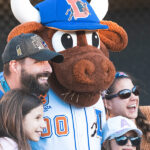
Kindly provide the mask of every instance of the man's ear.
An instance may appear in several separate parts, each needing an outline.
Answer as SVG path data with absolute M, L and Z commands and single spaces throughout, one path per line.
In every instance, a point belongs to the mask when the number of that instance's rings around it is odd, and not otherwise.
M 19 62 L 15 60 L 11 60 L 9 63 L 10 72 L 13 72 L 18 74 L 20 72 L 21 68 L 21 66 Z

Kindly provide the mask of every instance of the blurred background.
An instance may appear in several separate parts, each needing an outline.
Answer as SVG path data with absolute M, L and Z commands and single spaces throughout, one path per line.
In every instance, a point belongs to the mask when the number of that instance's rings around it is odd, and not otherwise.
M 150 82 L 150 47 L 150 0 L 109 0 L 109 9 L 107 14 L 104 19 L 105 20 L 110 20 L 115 22 L 122 26 L 126 31 L 128 35 L 129 41 L 127 48 L 123 51 L 118 53 L 110 53 L 110 58 L 113 62 L 116 67 L 116 70 L 123 71 L 127 72 L 128 73 L 134 77 L 136 81 L 136 84 L 140 86 L 140 104 L 143 105 L 150 105 L 150 99 L 149 101 L 150 93 L 150 88 L 149 90 Z M 1 55 L 5 46 L 8 33 L 17 25 L 20 23 L 14 18 L 14 17 L 11 11 L 10 6 L 10 0 L 0 0 L 0 55 Z M 42 0 L 31 0 L 31 3 L 34 5 Z M 0 57 L 0 71 L 2 71 L 2 62 Z

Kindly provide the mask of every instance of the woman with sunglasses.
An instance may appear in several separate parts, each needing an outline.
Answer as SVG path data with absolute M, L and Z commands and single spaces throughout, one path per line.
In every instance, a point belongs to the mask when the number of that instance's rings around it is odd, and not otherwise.
M 115 78 L 111 86 L 105 91 L 105 95 L 103 97 L 104 103 L 108 114 L 106 114 L 110 117 L 116 116 L 120 115 L 126 117 L 135 121 L 135 117 L 136 119 L 138 114 L 139 100 L 139 90 L 137 86 L 134 86 L 134 85 L 130 77 L 126 73 L 122 72 L 117 72 L 115 76 Z
M 150 124 L 149 124 L 147 119 L 140 110 L 139 107 L 139 90 L 138 86 L 135 86 L 133 82 L 133 79 L 127 74 L 123 72 L 117 72 L 115 76 L 115 78 L 112 84 L 108 89 L 104 91 L 102 96 L 103 96 L 104 103 L 106 110 L 107 114 L 107 118 L 108 118 L 120 115 L 128 118 L 133 120 L 136 124 L 142 131 L 144 135 L 141 146 L 143 150 L 149 150 L 150 146 L 149 138 L 150 138 L 149 134 L 150 130 Z
M 115 117 L 113 117 L 108 119 L 106 123 L 102 132 L 103 142 L 103 150 L 140 150 L 140 146 L 142 134 L 142 131 L 138 129 L 133 121 L 125 117 L 119 116 Z

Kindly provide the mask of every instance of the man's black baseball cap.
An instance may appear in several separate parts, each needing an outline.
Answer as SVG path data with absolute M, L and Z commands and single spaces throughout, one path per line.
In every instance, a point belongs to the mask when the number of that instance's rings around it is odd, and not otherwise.
M 27 57 L 41 61 L 48 61 L 50 60 L 56 63 L 58 63 L 62 62 L 64 58 L 61 54 L 50 50 L 47 45 L 41 37 L 35 34 L 31 33 L 26 33 L 28 34 L 22 34 L 13 38 L 6 46 L 2 55 L 2 58 L 3 64 L 10 62 L 12 60 L 18 60 Z

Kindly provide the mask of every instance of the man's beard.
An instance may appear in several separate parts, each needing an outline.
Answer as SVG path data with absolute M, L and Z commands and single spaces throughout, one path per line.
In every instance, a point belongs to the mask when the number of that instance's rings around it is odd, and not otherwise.
M 21 71 L 21 80 L 20 78 L 21 84 L 23 89 L 31 93 L 38 95 L 45 95 L 48 91 L 50 87 L 48 83 L 40 84 L 38 81 L 39 77 L 49 77 L 50 75 L 51 74 L 47 72 L 45 73 L 40 73 L 35 75 L 27 73 L 23 68 Z

